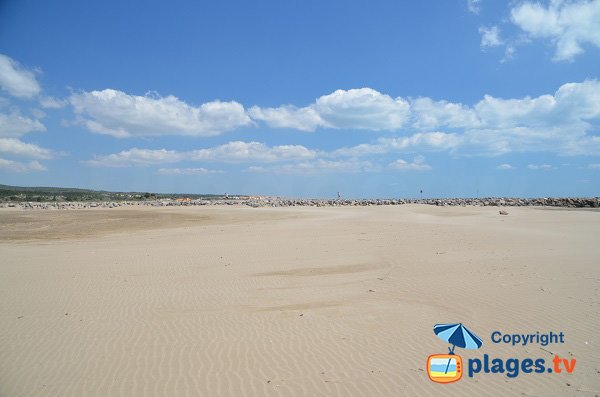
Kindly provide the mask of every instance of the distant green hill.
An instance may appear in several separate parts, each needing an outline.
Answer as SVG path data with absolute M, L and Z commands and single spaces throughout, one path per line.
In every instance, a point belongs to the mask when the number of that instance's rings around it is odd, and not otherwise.
M 213 199 L 218 199 L 225 196 L 210 194 L 179 194 L 175 193 L 171 194 L 162 193 L 140 192 L 114 192 L 74 188 L 52 187 L 25 187 L 4 185 L 0 184 L 0 201 L 14 201 L 18 202 L 27 201 L 109 201 L 136 200 L 144 200 L 164 198 L 176 198 L 183 197 Z
M 0 191 L 4 191 L 8 190 L 12 191 L 29 192 L 39 192 L 52 193 L 75 192 L 102 192 L 88 189 L 71 188 L 53 187 L 27 187 L 13 186 L 0 184 Z

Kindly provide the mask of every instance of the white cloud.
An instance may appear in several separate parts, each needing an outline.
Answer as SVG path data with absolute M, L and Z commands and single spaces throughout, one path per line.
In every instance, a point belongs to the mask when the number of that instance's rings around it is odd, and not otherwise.
M 566 155 L 597 154 L 594 150 L 600 146 L 599 138 L 589 133 L 597 130 L 600 117 L 600 81 L 587 80 L 582 82 L 564 84 L 555 93 L 523 98 L 499 98 L 487 94 L 473 106 L 425 97 L 413 98 L 394 98 L 369 88 L 342 90 L 317 98 L 313 104 L 302 108 L 289 105 L 273 108 L 251 107 L 247 115 L 242 105 L 235 103 L 213 102 L 194 108 L 173 97 L 162 98 L 155 95 L 133 96 L 114 90 L 97 91 L 72 95 L 70 100 L 79 116 L 79 121 L 91 131 L 121 137 L 168 134 L 211 135 L 233 129 L 237 126 L 253 123 L 251 117 L 272 127 L 313 131 L 318 128 L 385 130 L 397 131 L 401 128 L 412 135 L 390 138 L 332 151 L 323 156 L 358 156 L 404 150 L 413 147 L 420 147 L 426 150 L 448 150 L 457 155 L 498 155 L 515 151 L 548 151 Z M 198 161 L 218 161 L 233 162 L 256 161 L 277 161 L 285 155 L 297 158 L 314 158 L 318 153 L 296 145 L 268 148 L 261 143 L 237 141 L 209 149 L 198 149 L 192 156 Z
M 122 151 L 118 153 L 106 155 L 100 155 L 94 156 L 94 158 L 85 162 L 86 164 L 91 166 L 112 167 L 143 166 L 155 164 L 179 162 L 184 159 L 184 154 L 176 151 L 163 149 L 154 150 L 152 149 L 145 149 L 133 148 L 131 149 Z
M 440 101 L 435 102 L 427 98 L 420 98 L 411 102 L 413 113 L 413 128 L 419 127 L 433 129 L 441 128 L 460 129 L 463 133 L 457 133 L 453 138 L 454 148 L 469 149 L 471 153 L 494 155 L 517 151 L 551 151 L 566 155 L 589 154 L 599 154 L 600 138 L 587 133 L 597 129 L 600 118 L 600 83 L 596 80 L 587 80 L 580 83 L 568 83 L 563 85 L 553 94 L 547 94 L 532 98 L 503 99 L 487 95 L 472 107 Z
M 467 0 L 467 6 L 469 11 L 475 14 L 479 14 L 481 7 L 480 5 L 481 1 L 482 0 Z
M 299 160 L 312 159 L 316 157 L 316 152 L 300 145 L 283 145 L 270 147 L 262 143 L 256 142 L 249 142 L 235 141 L 212 148 L 194 150 L 188 153 L 190 159 L 198 161 L 207 161 L 228 162 L 232 163 L 241 162 L 273 162 L 291 160 Z
M 531 152 L 548 151 L 563 155 L 600 155 L 600 137 L 589 133 L 598 130 L 600 118 L 600 82 L 596 80 L 587 80 L 580 83 L 568 83 L 561 86 L 555 93 L 532 97 L 503 99 L 487 95 L 473 106 L 443 101 L 435 101 L 429 98 L 418 98 L 410 100 L 411 118 L 411 130 L 439 130 L 435 132 L 418 132 L 408 136 L 389 138 L 381 138 L 372 143 L 367 143 L 335 150 L 330 154 L 340 156 L 364 156 L 387 153 L 415 148 L 422 150 L 448 150 L 457 155 L 499 155 L 512 152 Z
M 48 109 L 58 109 L 63 107 L 67 105 L 67 101 L 52 97 L 49 96 L 45 96 L 40 98 L 39 102 L 42 107 Z
M 346 157 L 358 157 L 376 154 L 383 154 L 403 151 L 409 149 L 451 150 L 457 148 L 461 143 L 458 134 L 453 133 L 431 132 L 426 133 L 416 133 L 410 136 L 405 137 L 385 138 L 379 138 L 373 143 L 360 144 L 355 146 L 336 149 L 327 155 L 335 157 L 341 156 Z
M 298 108 L 290 105 L 274 108 L 262 108 L 254 106 L 249 109 L 249 114 L 254 120 L 265 121 L 269 127 L 276 128 L 290 128 L 305 131 L 314 131 L 317 127 L 325 125 L 324 121 L 320 117 L 313 107 Z
M 219 174 L 224 172 L 220 170 L 212 170 L 204 168 L 162 168 L 158 170 L 158 174 L 165 175 L 198 175 L 215 174 Z
M 475 155 L 496 156 L 512 152 L 550 152 L 562 155 L 600 155 L 600 136 L 595 135 L 600 119 L 600 83 L 596 80 L 587 80 L 580 83 L 563 84 L 555 93 L 531 97 L 503 99 L 487 95 L 473 106 L 426 98 L 419 98 L 407 100 L 377 98 L 373 100 L 377 105 L 381 100 L 388 105 L 379 107 L 385 115 L 395 104 L 407 103 L 409 113 L 403 116 L 405 129 L 411 135 L 390 137 L 381 137 L 371 142 L 326 151 L 309 149 L 301 145 L 287 145 L 271 146 L 258 142 L 234 141 L 213 147 L 184 151 L 140 149 L 136 148 L 112 154 L 98 156 L 88 161 L 88 165 L 105 166 L 122 166 L 160 164 L 184 161 L 234 163 L 304 163 L 304 168 L 315 168 L 318 163 L 323 170 L 327 165 L 333 166 L 342 158 L 350 158 L 356 165 L 359 158 L 397 153 L 421 151 L 447 151 L 456 156 L 471 156 Z M 339 108 L 340 98 L 321 100 L 327 96 L 318 99 L 312 109 L 317 112 L 316 103 L 328 104 L 330 110 Z M 323 124 L 331 127 L 333 119 L 340 120 L 346 117 L 347 108 L 334 118 L 325 118 L 318 112 Z M 293 113 L 300 109 L 288 107 L 284 116 L 296 117 Z M 396 166 L 402 169 L 413 163 L 397 162 Z M 281 173 L 292 165 L 278 165 Z M 97 121 L 87 120 L 91 126 Z M 347 109 L 356 109 L 351 103 Z M 321 164 L 317 160 L 330 161 Z M 123 130 L 124 136 L 130 132 Z M 379 106 L 366 106 L 371 109 Z M 301 124 L 303 128 L 309 125 Z
M 338 173 L 378 172 L 382 167 L 369 161 L 348 160 L 336 161 L 318 159 L 313 161 L 305 161 L 296 163 L 279 165 L 267 167 L 261 166 L 250 166 L 244 171 L 254 173 L 294 174 Z
M 496 169 L 501 170 L 513 170 L 517 168 L 515 167 L 510 164 L 504 163 L 506 164 L 501 164 L 496 167 Z
M 555 95 L 556 105 L 556 113 L 554 119 L 558 119 L 560 116 L 564 116 L 563 120 L 566 122 L 571 121 L 576 122 L 587 121 L 591 121 L 600 117 L 600 82 L 597 80 L 587 80 L 581 83 L 568 83 L 561 86 Z
M 184 151 L 177 151 L 162 149 L 155 150 L 134 148 L 113 154 L 96 156 L 90 160 L 86 161 L 87 165 L 95 166 L 118 167 L 150 165 L 154 164 L 173 163 L 186 160 L 191 161 L 232 163 L 257 162 L 266 163 L 274 162 L 307 160 L 316 158 L 316 152 L 299 145 L 281 145 L 271 147 L 259 142 L 250 142 L 234 141 L 216 147 Z
M 541 127 L 537 128 L 523 127 L 513 127 L 511 128 L 470 130 L 461 135 L 461 143 L 458 152 L 464 155 L 475 155 L 496 156 L 506 154 L 512 152 L 540 152 L 545 151 L 552 152 L 563 155 L 574 155 L 574 148 L 568 147 L 572 142 L 577 140 L 581 136 L 579 130 L 570 130 L 566 128 L 552 127 Z
M 34 144 L 29 143 L 25 143 L 17 139 L 11 138 L 0 138 L 0 153 L 8 154 L 17 156 L 40 159 L 50 159 L 54 157 L 54 153 L 52 150 L 46 149 Z
M 600 0 L 578 0 L 572 1 L 552 0 L 546 5 L 536 2 L 525 1 L 511 9 L 511 21 L 530 36 L 534 38 L 549 39 L 556 47 L 554 59 L 560 61 L 571 60 L 584 51 L 583 45 L 591 45 L 600 48 Z
M 460 103 L 454 103 L 443 100 L 439 101 L 435 101 L 430 98 L 425 97 L 422 97 L 411 100 L 410 105 L 412 116 L 412 124 L 413 128 L 421 130 L 433 129 L 441 127 L 456 128 L 476 128 L 481 124 L 477 114 L 474 109 L 468 107 Z
M 505 63 L 506 62 L 514 57 L 516 51 L 514 45 L 510 44 L 508 44 L 505 49 L 504 57 L 502 58 L 501 63 Z
M 592 163 L 594 164 L 590 164 L 589 163 L 588 168 L 593 169 L 600 169 L 600 163 Z
M 80 118 L 80 122 L 88 128 L 91 132 L 110 135 L 120 138 L 136 136 L 180 135 L 197 136 L 212 136 L 244 126 L 251 124 L 251 120 L 245 111 L 242 105 L 236 102 L 224 102 L 218 101 L 208 102 L 196 107 L 189 105 L 173 96 L 159 97 L 154 94 L 143 96 L 130 95 L 117 90 L 106 89 L 101 91 L 84 92 L 71 95 L 69 101 Z
M 16 61 L 6 55 L 0 54 L 0 87 L 11 95 L 20 98 L 31 98 L 39 94 L 41 90 L 40 86 L 37 81 L 35 74 L 31 71 L 25 69 Z
M 547 117 L 551 116 L 556 104 L 555 96 L 549 95 L 543 95 L 537 98 L 507 99 L 497 98 L 487 95 L 485 95 L 483 100 L 479 101 L 474 107 L 479 119 L 481 122 L 480 127 L 496 129 L 523 126 L 531 127 L 547 124 Z M 577 111 L 575 108 L 570 111 Z
M 409 112 L 409 105 L 407 101 L 401 98 L 394 99 L 389 96 L 369 88 L 346 90 L 337 90 L 331 94 L 323 96 L 317 99 L 314 107 L 326 124 L 335 128 L 344 128 L 378 130 L 398 130 L 408 118 Z
M 599 154 L 593 151 L 600 143 L 595 136 L 586 134 L 597 128 L 600 111 L 600 83 L 595 80 L 589 80 L 582 83 L 571 83 L 561 86 L 554 95 L 545 95 L 535 98 L 512 99 L 506 100 L 487 97 L 475 106 L 484 128 L 477 130 L 467 131 L 466 136 L 476 140 L 485 140 L 496 145 L 505 144 L 507 150 L 532 151 L 546 150 L 564 154 Z
M 554 167 L 548 164 L 529 164 L 527 167 L 528 169 L 533 170 L 549 170 L 554 169 Z
M 580 137 L 579 139 L 566 139 L 564 143 L 560 149 L 559 153 L 568 155 L 572 156 L 583 155 L 593 155 L 598 156 L 600 153 L 600 136 L 591 136 L 588 135 Z
M 317 98 L 315 102 L 307 107 L 299 108 L 290 105 L 274 108 L 251 107 L 250 115 L 257 120 L 264 121 L 271 127 L 292 128 L 307 131 L 313 131 L 319 127 L 341 129 L 358 129 L 378 131 L 383 130 L 398 130 L 406 121 L 409 115 L 409 104 L 404 98 L 393 98 L 370 88 L 359 88 L 361 89 L 337 90 L 330 94 Z
M 562 86 L 553 94 L 530 97 L 505 99 L 487 95 L 473 106 L 425 97 L 411 99 L 393 98 L 371 89 L 341 90 L 319 98 L 311 106 L 299 108 L 289 105 L 278 108 L 250 108 L 250 114 L 257 120 L 266 121 L 271 127 L 287 127 L 310 131 L 319 127 L 380 130 L 396 130 L 402 127 L 408 131 L 417 131 L 410 139 L 422 139 L 435 136 L 445 139 L 444 143 L 449 147 L 485 145 L 489 154 L 499 154 L 515 150 L 555 150 L 565 154 L 580 151 L 573 143 L 586 137 L 586 133 L 594 129 L 600 114 L 600 83 L 596 80 L 587 80 L 580 83 L 569 83 Z M 380 143 L 359 145 L 354 148 L 340 148 L 339 153 L 345 151 L 386 152 Z M 408 137 L 398 138 L 400 143 L 415 145 Z
M 19 137 L 30 132 L 39 131 L 46 131 L 45 127 L 41 122 L 22 116 L 17 112 L 9 114 L 0 113 L 0 137 Z
M 47 115 L 44 111 L 40 109 L 35 108 L 30 110 L 31 114 L 37 119 L 42 119 L 46 117 Z
M 37 161 L 33 161 L 26 163 L 10 160 L 0 158 L 0 169 L 5 171 L 23 173 L 27 172 L 46 171 L 47 169 L 46 167 Z
M 402 159 L 399 159 L 389 164 L 389 168 L 400 171 L 410 170 L 417 171 L 425 171 L 433 169 L 431 166 L 425 163 L 425 158 L 422 156 L 418 156 L 414 158 L 413 162 L 408 162 Z
M 503 41 L 500 37 L 500 32 L 498 26 L 486 27 L 479 27 L 479 32 L 481 35 L 481 42 L 480 44 L 482 48 L 493 47 L 499 46 L 505 43 Z

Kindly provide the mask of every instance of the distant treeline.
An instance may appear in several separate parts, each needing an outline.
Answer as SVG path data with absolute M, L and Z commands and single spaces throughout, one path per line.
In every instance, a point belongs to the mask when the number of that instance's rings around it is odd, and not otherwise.
M 52 187 L 23 187 L 3 185 L 0 184 L 0 201 L 5 202 L 25 202 L 78 201 L 121 201 L 144 200 L 151 200 L 171 198 L 171 199 L 187 197 L 194 199 L 220 199 L 226 196 L 221 195 L 205 194 L 170 194 L 146 192 L 113 192 L 84 189 Z

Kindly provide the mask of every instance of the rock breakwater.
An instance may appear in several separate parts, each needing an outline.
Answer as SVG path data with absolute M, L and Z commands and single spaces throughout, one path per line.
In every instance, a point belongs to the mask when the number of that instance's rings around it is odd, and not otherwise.
M 27 210 L 39 209 L 44 210 L 66 210 L 127 207 L 134 206 L 168 207 L 173 206 L 210 206 L 217 205 L 226 206 L 230 205 L 255 207 L 326 207 L 349 206 L 369 206 L 418 204 L 440 206 L 478 206 L 515 207 L 538 206 L 576 208 L 600 208 L 600 197 L 584 198 L 444 198 L 418 199 L 298 199 L 264 196 L 252 196 L 228 199 L 210 199 L 182 200 L 170 199 L 135 201 L 79 202 L 8 202 L 0 203 L 0 208 L 12 207 Z

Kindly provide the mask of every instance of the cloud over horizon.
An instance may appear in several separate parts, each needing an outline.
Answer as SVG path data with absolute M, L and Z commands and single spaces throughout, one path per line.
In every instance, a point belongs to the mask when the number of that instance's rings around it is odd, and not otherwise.
M 485 146 L 484 154 L 500 154 L 511 151 L 545 150 L 568 154 L 585 153 L 585 147 L 577 144 L 576 140 L 583 140 L 595 147 L 597 143 L 594 136 L 587 134 L 597 127 L 600 111 L 600 83 L 596 80 L 586 80 L 579 83 L 565 83 L 556 92 L 535 97 L 511 98 L 507 99 L 486 95 L 472 106 L 454 102 L 423 97 L 412 98 L 392 97 L 369 88 L 341 90 L 317 98 L 313 104 L 303 107 L 289 105 L 273 108 L 250 107 L 247 113 L 242 105 L 236 102 L 209 102 L 196 107 L 189 105 L 175 97 L 137 96 L 114 90 L 86 92 L 72 95 L 69 100 L 79 118 L 79 122 L 92 132 L 111 135 L 119 138 L 168 135 L 201 136 L 218 135 L 245 126 L 257 126 L 261 121 L 271 128 L 283 128 L 301 131 L 315 131 L 319 129 L 335 129 L 402 132 L 404 136 L 423 137 L 445 137 L 452 140 L 452 146 Z M 10 123 L 20 126 L 14 131 L 43 130 L 39 122 L 13 115 L 5 118 L 4 125 Z M 3 120 L 0 114 L 0 133 L 3 129 Z
M 196 136 L 213 136 L 243 126 L 249 125 L 251 122 L 242 105 L 234 101 L 229 102 L 215 101 L 205 103 L 199 106 L 192 106 L 171 95 L 166 97 L 161 97 L 154 94 L 148 94 L 144 96 L 130 95 L 122 91 L 111 89 L 99 91 L 83 92 L 72 94 L 68 99 L 75 113 L 79 117 L 78 122 L 94 133 L 110 135 L 117 138 L 123 138 L 139 136 L 179 135 Z
M 217 174 L 221 174 L 225 171 L 217 170 L 212 170 L 201 167 L 199 168 L 161 168 L 158 170 L 158 174 L 163 175 L 198 175 Z
M 145 166 L 149 165 L 187 161 L 219 162 L 226 163 L 244 163 L 253 162 L 266 163 L 312 159 L 316 157 L 316 152 L 299 145 L 289 145 L 269 146 L 259 142 L 249 142 L 236 141 L 209 148 L 205 148 L 186 151 L 180 151 L 161 149 L 143 149 L 135 148 L 108 155 L 98 155 L 84 163 L 91 166 L 112 167 Z
M 22 173 L 45 171 L 48 169 L 46 167 L 36 160 L 31 161 L 27 163 L 6 159 L 0 158 L 0 170 L 11 171 L 11 172 Z
M 598 155 L 600 151 L 600 137 L 595 134 L 600 118 L 600 81 L 591 79 L 563 84 L 555 92 L 534 97 L 504 98 L 487 95 L 472 105 L 428 97 L 394 97 L 371 88 L 339 89 L 316 98 L 313 103 L 303 106 L 289 104 L 276 107 L 245 106 L 236 101 L 224 102 L 217 100 L 193 106 L 172 95 L 164 97 L 152 92 L 142 96 L 129 94 L 115 89 L 73 93 L 65 99 L 42 96 L 39 85 L 29 91 L 46 110 L 61 109 L 67 102 L 76 116 L 74 124 L 83 126 L 91 132 L 119 138 L 134 138 L 178 135 L 196 137 L 207 137 L 224 134 L 243 127 L 283 129 L 314 132 L 318 130 L 359 130 L 381 132 L 387 134 L 353 146 L 340 146 L 327 150 L 292 144 L 270 146 L 261 142 L 236 140 L 211 147 L 192 150 L 150 149 L 136 146 L 113 153 L 95 155 L 84 163 L 91 166 L 110 167 L 145 166 L 183 162 L 248 163 L 285 163 L 268 168 L 281 173 L 302 170 L 336 170 L 427 169 L 419 154 L 412 163 L 400 158 L 386 165 L 376 158 L 402 153 L 446 152 L 454 156 L 498 156 L 513 152 L 548 152 L 560 155 Z M 46 127 L 39 120 L 23 116 L 13 107 L 9 113 L 0 113 L 0 152 L 6 155 L 36 159 L 52 159 L 57 152 L 17 139 L 28 133 L 46 131 Z M 162 174 L 203 174 L 205 167 L 163 169 Z M 36 77 L 5 55 L 12 70 L 2 81 L 10 81 L 11 73 L 23 73 L 27 77 Z M 486 30 L 484 34 L 493 34 L 487 45 L 494 45 L 498 31 Z M 32 109 L 31 113 L 43 117 L 40 109 Z M 11 163 L 13 169 L 20 168 Z
M 427 171 L 432 169 L 432 167 L 425 163 L 425 158 L 421 155 L 416 156 L 412 162 L 408 162 L 402 159 L 399 159 L 389 164 L 389 167 L 394 170 L 401 171 L 413 170 L 414 171 Z
M 17 138 L 22 136 L 31 132 L 41 132 L 46 131 L 46 127 L 38 120 L 33 119 L 22 116 L 19 112 L 14 111 L 9 114 L 0 113 L 0 137 L 4 137 Z
M 18 107 L 13 106 L 10 100 L 1 97 L 0 108 L 6 107 L 8 112 L 0 112 L 0 155 L 16 158 L 23 158 L 37 159 L 26 163 L 12 159 L 0 159 L 0 169 L 8 171 L 21 173 L 35 171 L 45 171 L 46 167 L 36 160 L 51 159 L 55 157 L 55 152 L 32 143 L 27 143 L 20 140 L 24 135 L 34 132 L 44 132 L 48 130 L 42 122 L 35 118 L 30 118 L 22 115 Z M 32 100 L 38 97 L 43 90 L 37 80 L 35 72 L 24 68 L 20 63 L 6 55 L 0 53 L 0 89 L 18 100 Z M 46 115 L 41 110 L 34 108 L 29 111 L 37 118 L 42 118 Z
M 302 145 L 279 145 L 271 146 L 258 142 L 233 141 L 212 147 L 185 151 L 134 148 L 111 154 L 99 155 L 87 161 L 87 165 L 117 167 L 136 165 L 149 165 L 184 161 L 234 163 L 300 162 L 311 160 L 310 166 L 304 165 L 305 169 L 325 169 L 328 162 L 315 167 L 316 160 L 331 161 L 341 158 L 370 158 L 397 153 L 432 151 L 447 152 L 454 156 L 498 156 L 512 152 L 549 152 L 561 155 L 600 155 L 600 138 L 592 132 L 597 130 L 600 117 L 600 83 L 596 80 L 587 80 L 580 83 L 568 83 L 561 86 L 555 93 L 531 97 L 504 99 L 488 95 L 472 106 L 424 97 L 411 99 L 395 99 L 372 90 L 357 92 L 349 96 L 351 105 L 341 106 L 340 101 L 344 102 L 349 91 L 339 92 L 333 96 L 319 97 L 315 103 L 325 104 L 330 113 L 329 123 L 335 119 L 341 126 L 351 119 L 348 114 L 367 103 L 364 107 L 370 111 L 358 117 L 364 128 L 370 121 L 373 113 L 392 113 L 372 127 L 376 129 L 387 124 L 403 123 L 405 136 L 382 136 L 370 142 L 328 150 L 308 148 Z M 397 169 L 418 169 L 420 162 L 409 163 L 404 160 L 394 163 Z M 291 118 L 287 126 L 302 122 L 286 109 L 284 115 Z M 333 119 L 331 114 L 340 107 L 344 109 Z M 395 118 L 400 111 L 402 118 Z M 286 166 L 278 166 L 282 171 Z M 277 124 L 282 125 L 279 118 Z
M 347 90 L 339 89 L 330 94 L 317 98 L 313 104 L 301 108 L 291 105 L 286 105 L 274 108 L 261 108 L 255 105 L 249 109 L 249 114 L 253 119 L 265 122 L 270 128 L 292 128 L 304 131 L 314 131 L 318 128 L 351 129 L 376 131 L 387 130 L 397 130 L 403 126 L 409 115 L 409 104 L 404 98 L 394 98 L 370 88 L 360 88 Z

